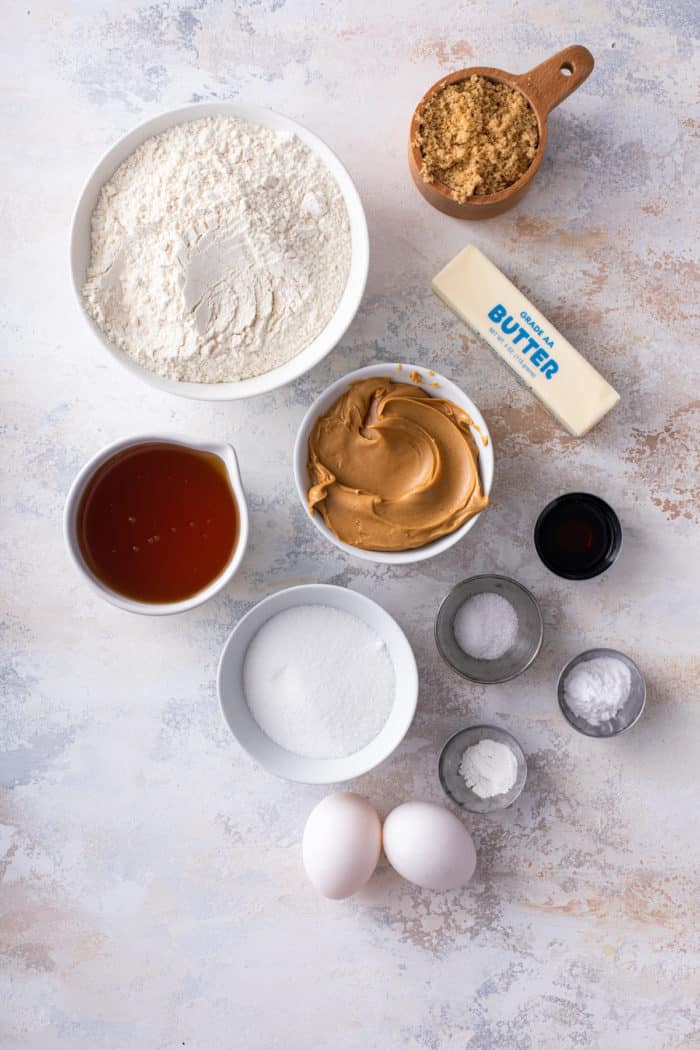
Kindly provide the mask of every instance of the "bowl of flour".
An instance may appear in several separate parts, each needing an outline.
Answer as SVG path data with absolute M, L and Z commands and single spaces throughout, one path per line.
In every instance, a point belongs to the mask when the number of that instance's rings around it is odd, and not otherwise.
M 102 346 L 133 374 L 159 389 L 190 398 L 225 401 L 254 396 L 284 386 L 312 368 L 337 344 L 354 318 L 363 296 L 369 264 L 368 232 L 362 204 L 349 174 L 333 152 L 311 132 L 290 119 L 262 107 L 224 103 L 198 104 L 167 112 L 140 125 L 116 143 L 96 165 L 82 192 L 73 217 L 70 254 L 73 285 L 82 313 Z
M 367 773 L 393 753 L 405 736 L 414 718 L 418 694 L 418 675 L 414 654 L 404 633 L 393 617 L 374 601 L 346 587 L 310 583 L 278 591 L 255 605 L 236 625 L 224 647 L 218 668 L 217 689 L 223 716 L 231 732 L 249 755 L 271 772 L 287 780 L 319 784 L 343 782 Z

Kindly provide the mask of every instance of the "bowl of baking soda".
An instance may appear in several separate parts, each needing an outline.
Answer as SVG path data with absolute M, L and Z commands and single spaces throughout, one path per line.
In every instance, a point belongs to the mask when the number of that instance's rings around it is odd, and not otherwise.
M 481 684 L 495 684 L 507 681 L 524 672 L 533 662 L 540 650 L 543 637 L 543 621 L 537 601 L 529 590 L 511 578 L 493 574 L 483 574 L 463 580 L 454 587 L 441 604 L 436 620 L 435 635 L 438 650 L 449 665 L 468 680 Z
M 641 671 L 633 660 L 617 650 L 603 648 L 588 650 L 573 658 L 562 670 L 558 683 L 558 698 L 561 711 L 571 726 L 584 735 L 597 738 L 605 738 L 617 735 L 634 725 L 642 715 L 646 700 L 646 685 Z

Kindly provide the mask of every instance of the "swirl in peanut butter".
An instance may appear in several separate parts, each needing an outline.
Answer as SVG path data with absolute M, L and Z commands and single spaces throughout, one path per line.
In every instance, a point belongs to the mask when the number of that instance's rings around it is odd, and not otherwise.
M 326 524 L 341 541 L 364 550 L 399 551 L 420 547 L 455 530 L 487 506 L 479 471 L 477 445 L 470 428 L 474 425 L 468 413 L 451 401 L 431 396 L 420 387 L 379 376 L 357 381 L 315 422 L 309 438 L 309 479 L 308 504 L 311 514 L 317 509 Z

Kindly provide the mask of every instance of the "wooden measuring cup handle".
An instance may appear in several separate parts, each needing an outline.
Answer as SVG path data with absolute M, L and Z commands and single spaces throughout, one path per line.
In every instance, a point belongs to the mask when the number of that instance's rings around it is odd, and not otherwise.
M 538 65 L 528 72 L 515 78 L 520 88 L 542 112 L 544 117 L 582 84 L 594 69 L 594 57 L 583 45 L 573 45 L 564 49 Z

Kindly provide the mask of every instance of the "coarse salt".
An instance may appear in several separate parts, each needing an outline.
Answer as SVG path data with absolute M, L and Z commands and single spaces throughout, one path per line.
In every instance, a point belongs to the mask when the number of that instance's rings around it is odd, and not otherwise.
M 631 673 L 629 667 L 620 659 L 613 657 L 598 657 L 582 661 L 572 668 L 564 682 L 564 699 L 572 712 L 592 725 L 599 725 L 613 718 L 624 705 L 629 696 L 631 685 Z
M 356 753 L 376 738 L 388 719 L 395 696 L 395 671 L 387 646 L 377 633 L 362 620 L 344 611 L 324 605 L 301 605 L 277 613 L 264 624 L 253 638 L 245 655 L 243 667 L 243 688 L 246 701 L 254 719 L 268 737 L 287 751 L 309 758 L 340 758 Z
M 499 659 L 515 644 L 518 630 L 518 619 L 516 611 L 509 601 L 496 593 L 484 592 L 467 599 L 456 613 L 453 626 L 454 636 L 461 649 L 468 655 L 476 659 L 487 660 Z

